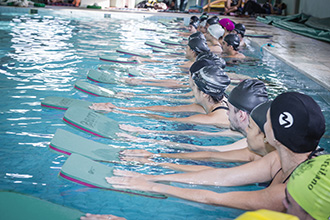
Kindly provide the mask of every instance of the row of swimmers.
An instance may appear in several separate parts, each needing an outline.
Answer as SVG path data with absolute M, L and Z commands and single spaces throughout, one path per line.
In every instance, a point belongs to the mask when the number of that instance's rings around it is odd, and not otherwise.
M 134 115 L 184 123 L 211 125 L 221 128 L 231 128 L 228 130 L 219 132 L 171 131 L 176 134 L 180 133 L 219 136 L 240 136 L 245 137 L 232 144 L 224 146 L 202 146 L 178 143 L 164 143 L 178 145 L 184 149 L 196 151 L 187 153 L 154 153 L 144 150 L 125 150 L 121 152 L 123 160 L 136 161 L 148 163 L 155 157 L 180 158 L 207 161 L 240 162 L 245 164 L 230 168 L 216 168 L 206 166 L 151 162 L 154 165 L 162 166 L 184 172 L 178 174 L 156 175 L 150 175 L 120 170 L 114 170 L 114 176 L 105 178 L 114 188 L 136 190 L 162 194 L 196 202 L 245 210 L 260 210 L 255 212 L 247 212 L 237 219 L 248 219 L 252 216 L 260 216 L 254 219 L 294 219 L 294 215 L 301 219 L 330 219 L 330 155 L 319 155 L 321 150 L 318 144 L 325 131 L 325 120 L 321 108 L 310 96 L 296 92 L 286 92 L 279 95 L 273 100 L 269 99 L 266 86 L 262 81 L 255 79 L 244 79 L 237 86 L 230 88 L 230 78 L 223 69 L 225 65 L 223 59 L 213 53 L 208 46 L 206 39 L 200 31 L 189 36 L 186 52 L 188 58 L 191 54 L 193 58 L 189 67 L 189 86 L 194 97 L 194 103 L 186 105 L 170 106 L 123 107 L 108 103 L 96 103 L 89 107 L 97 111 L 110 111 L 118 113 Z M 259 183 L 268 183 L 264 189 L 256 191 L 234 191 L 223 193 L 217 193 L 212 191 L 197 189 L 182 188 L 164 184 L 164 182 L 175 182 L 199 185 L 224 186 L 238 186 Z M 197 113 L 191 116 L 182 118 L 161 116 L 153 113 L 131 113 L 137 110 L 146 110 L 156 112 L 184 112 Z M 155 133 L 161 131 L 153 131 L 126 125 L 120 125 L 123 130 L 145 133 Z M 87 214 L 83 219 L 125 219 L 111 215 L 97 215 Z M 138 141 L 142 138 L 126 135 L 128 139 Z M 283 214 L 284 211 L 291 215 Z

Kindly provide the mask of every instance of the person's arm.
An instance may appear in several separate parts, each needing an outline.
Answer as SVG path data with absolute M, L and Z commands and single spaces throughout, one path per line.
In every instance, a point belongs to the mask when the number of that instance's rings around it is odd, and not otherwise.
M 195 103 L 187 105 L 173 106 L 154 106 L 136 107 L 119 107 L 109 102 L 107 103 L 93 103 L 89 108 L 97 111 L 99 110 L 104 111 L 108 111 L 110 112 L 114 110 L 112 109 L 132 110 L 145 110 L 159 112 L 192 112 L 205 113 L 205 111 L 202 106 L 199 105 Z
M 147 164 L 153 166 L 159 166 L 170 169 L 177 170 L 175 171 L 190 172 L 199 171 L 207 169 L 215 169 L 212 167 L 200 165 L 186 165 L 171 163 L 163 163 L 155 162 L 147 158 L 135 157 L 121 157 L 122 162 L 123 161 L 130 162 L 138 162 L 143 164 Z
M 208 161 L 229 162 L 248 162 L 256 160 L 261 158 L 261 156 L 254 153 L 247 148 L 242 149 L 223 152 L 217 152 L 203 151 L 199 152 L 183 153 L 160 153 L 159 156 L 163 157 L 174 158 L 184 159 L 199 160 Z M 221 148 L 221 146 L 218 147 Z
M 133 56 L 128 59 L 130 60 L 135 60 L 139 63 L 148 62 L 156 63 L 154 62 L 158 63 L 162 62 L 164 61 L 151 59 L 149 58 L 145 58 L 137 56 Z
M 183 173 L 179 174 L 161 175 L 143 175 L 143 177 L 150 181 L 157 182 L 157 181 L 174 182 L 187 183 L 191 184 L 204 185 L 227 186 L 239 186 L 268 181 L 272 179 L 272 170 L 273 164 L 279 160 L 277 152 L 276 151 L 268 154 L 262 158 L 258 160 L 251 162 L 245 164 L 240 166 L 229 168 L 211 169 L 195 172 Z M 141 176 L 141 174 L 137 174 L 133 172 L 121 171 L 116 170 L 114 173 L 121 176 Z
M 223 152 L 233 150 L 241 149 L 246 147 L 246 139 L 243 139 L 232 144 L 220 146 L 203 146 L 192 144 L 184 143 L 174 142 L 167 140 L 161 140 L 151 139 L 136 137 L 126 133 L 118 133 L 117 136 L 120 137 L 124 138 L 129 141 L 140 142 L 148 142 L 155 143 L 166 146 L 170 148 L 184 150 L 205 151 L 216 151 Z
M 234 131 L 228 129 L 224 131 L 214 132 L 209 132 L 193 130 L 177 130 L 173 131 L 163 130 L 150 130 L 139 127 L 134 126 L 126 124 L 119 124 L 119 127 L 123 130 L 131 132 L 146 133 L 152 133 L 179 134 L 191 135 L 202 136 L 214 136 L 218 137 L 220 136 L 224 136 L 229 137 L 227 136 L 234 137 L 243 137 L 243 135 L 241 133 Z
M 125 78 L 125 83 L 132 85 L 142 85 L 159 87 L 174 88 L 188 88 L 189 86 L 190 85 L 185 85 L 182 81 L 174 80 L 170 79 L 166 80 L 146 79 L 131 78 L 127 78 L 126 80 Z
M 248 162 L 256 160 L 261 158 L 261 156 L 251 151 L 247 148 L 242 149 L 224 152 L 213 152 L 205 151 L 185 153 L 163 153 L 155 154 L 145 150 L 123 150 L 120 154 L 126 157 L 122 158 L 130 158 L 131 162 L 135 160 L 140 162 L 141 160 L 145 161 L 147 159 L 144 157 L 151 158 L 159 157 L 174 158 L 183 159 L 200 160 L 205 161 L 228 162 Z
M 187 117 L 167 117 L 159 115 L 154 114 L 142 113 L 133 113 L 125 112 L 117 110 L 110 110 L 115 113 L 126 114 L 132 116 L 137 116 L 150 118 L 158 120 L 163 120 L 174 121 L 184 123 L 198 124 L 209 125 L 220 127 L 229 127 L 229 121 L 227 115 L 225 114 L 214 116 L 215 115 L 211 113 L 209 114 L 198 114 Z M 169 106 L 160 106 L 159 110 L 165 112 L 168 107 Z M 182 111 L 182 106 L 177 106 L 177 108 L 174 107 L 177 113 L 179 109 Z M 190 107 L 195 107 L 194 104 L 190 104 L 192 105 L 187 105 Z M 126 108 L 124 109 L 130 110 L 135 107 L 131 107 L 133 108 Z M 144 110 L 150 110 L 147 108 L 141 108 Z M 153 109 L 155 109 L 155 106 L 153 106 Z M 184 111 L 187 112 L 192 112 L 190 111 Z M 173 111 L 173 108 L 169 108 L 172 109 Z
M 141 175 L 134 177 L 129 177 L 127 176 L 106 178 L 107 182 L 117 189 L 129 189 L 163 194 L 197 202 L 228 207 L 249 210 L 254 210 L 264 208 L 279 211 L 283 211 L 284 209 L 282 201 L 285 196 L 284 192 L 285 184 L 279 184 L 273 185 L 265 189 L 257 191 L 238 192 L 218 193 L 206 190 L 180 188 L 148 181 L 143 175 Z M 205 172 L 209 173 L 218 169 L 208 169 L 203 171 L 187 173 L 187 174 L 191 174 Z M 260 169 L 255 169 L 259 172 L 253 172 L 260 176 L 265 174 L 260 172 Z M 244 179 L 245 175 L 244 174 L 237 177 L 239 179 Z M 200 180 L 202 181 L 206 179 L 205 178 Z M 225 178 L 222 175 L 221 178 Z
M 221 54 L 222 52 L 222 50 L 220 46 L 211 46 L 209 47 L 211 51 L 212 52 L 216 54 Z

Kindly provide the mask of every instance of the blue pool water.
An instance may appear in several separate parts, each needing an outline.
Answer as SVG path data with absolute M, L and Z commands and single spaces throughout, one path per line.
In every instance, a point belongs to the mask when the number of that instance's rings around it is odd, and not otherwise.
M 133 48 L 139 52 L 151 52 L 151 48 L 143 44 L 146 40 L 158 42 L 163 38 L 168 38 L 174 34 L 139 31 L 141 27 L 157 27 L 157 23 L 149 18 L 137 23 L 134 19 L 97 19 L 75 18 L 55 15 L 51 11 L 46 15 L 32 15 L 21 13 L 5 13 L 2 8 L 0 18 L 0 71 L 1 91 L 0 116 L 1 123 L 0 136 L 1 141 L 0 154 L 0 189 L 25 193 L 86 212 L 106 214 L 110 213 L 132 219 L 232 219 L 243 211 L 221 207 L 217 207 L 171 198 L 160 200 L 109 191 L 87 188 L 58 178 L 58 173 L 66 158 L 49 150 L 48 145 L 58 127 L 99 142 L 130 148 L 143 148 L 153 151 L 176 151 L 157 144 L 147 143 L 134 143 L 98 138 L 78 131 L 64 124 L 62 120 L 64 111 L 47 109 L 40 107 L 40 101 L 46 96 L 58 96 L 69 97 L 96 102 L 111 102 L 117 105 L 141 106 L 147 105 L 170 104 L 165 100 L 153 100 L 141 98 L 121 99 L 96 97 L 85 94 L 73 88 L 75 81 L 80 78 L 86 81 L 86 71 L 107 63 L 99 60 L 99 55 L 113 52 L 119 47 L 126 49 Z M 260 54 L 260 48 L 249 46 L 244 53 L 260 60 L 237 66 L 227 67 L 227 71 L 233 71 L 262 79 L 269 84 L 268 89 L 272 98 L 284 91 L 301 91 L 313 97 L 321 107 L 329 126 L 329 96 L 328 91 L 267 53 Z M 186 125 L 112 113 L 108 113 L 107 117 L 114 118 L 121 123 L 141 126 L 147 129 L 163 129 L 178 130 L 190 129 L 217 130 L 213 127 Z M 156 135 L 157 140 L 167 139 L 175 141 L 205 145 L 211 145 L 233 143 L 233 138 L 219 138 L 166 135 Z M 141 65 L 134 67 L 155 74 L 162 72 L 178 72 L 177 64 L 183 60 L 167 58 L 166 64 L 156 64 Z M 170 93 L 171 89 L 163 89 L 139 86 L 134 87 L 125 85 L 106 85 L 101 85 L 119 91 L 142 93 Z M 134 165 L 130 166 L 116 165 L 118 168 L 153 174 L 174 173 L 174 171 L 156 167 Z M 229 187 L 211 187 L 189 186 L 182 184 L 171 184 L 176 186 L 207 189 L 220 192 L 261 189 L 257 186 Z M 319 144 L 329 152 L 329 130 Z M 219 163 L 211 165 L 221 167 L 229 167 L 236 164 Z M 195 163 L 191 161 L 174 161 L 182 163 Z

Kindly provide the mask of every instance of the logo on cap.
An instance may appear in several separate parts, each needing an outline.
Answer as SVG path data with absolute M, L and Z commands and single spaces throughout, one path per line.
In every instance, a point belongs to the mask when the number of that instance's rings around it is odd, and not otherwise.
M 286 112 L 282 112 L 279 117 L 279 124 L 284 126 L 284 128 L 288 128 L 292 126 L 294 121 L 292 115 L 290 113 Z

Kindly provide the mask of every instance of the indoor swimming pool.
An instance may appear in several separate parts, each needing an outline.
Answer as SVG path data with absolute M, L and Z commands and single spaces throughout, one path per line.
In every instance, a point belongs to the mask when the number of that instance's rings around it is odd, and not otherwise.
M 5 8 L 0 8 L 0 36 L 1 40 L 0 63 L 1 97 L 0 110 L 1 127 L 0 134 L 1 141 L 0 154 L 0 190 L 8 190 L 24 193 L 85 212 L 103 214 L 112 214 L 132 219 L 233 219 L 244 211 L 196 203 L 175 198 L 157 199 L 82 186 L 60 178 L 58 174 L 67 157 L 50 150 L 48 146 L 55 132 L 59 128 L 98 142 L 131 149 L 145 149 L 154 152 L 179 152 L 179 149 L 173 149 L 154 142 L 137 143 L 124 140 L 120 138 L 110 139 L 98 137 L 79 131 L 63 122 L 64 111 L 41 107 L 40 103 L 45 97 L 56 96 L 73 98 L 93 102 L 110 102 L 119 106 L 174 105 L 182 104 L 179 101 L 167 98 L 158 98 L 167 93 L 185 93 L 190 89 L 166 89 L 157 87 L 135 86 L 124 84 L 101 84 L 90 81 L 86 78 L 88 70 L 95 70 L 102 65 L 114 65 L 118 78 L 129 76 L 122 70 L 133 69 L 155 76 L 159 73 L 176 73 L 180 71 L 178 65 L 185 60 L 183 56 L 159 56 L 144 42 L 149 41 L 159 43 L 161 39 L 174 39 L 178 37 L 174 30 L 168 28 L 157 21 L 165 18 L 140 19 L 133 19 L 129 16 L 120 18 L 108 15 L 97 17 L 59 16 L 57 12 L 50 11 L 37 14 L 31 14 L 6 11 Z M 271 98 L 285 91 L 295 91 L 302 92 L 314 98 L 322 109 L 328 126 L 329 126 L 330 108 L 327 102 L 328 91 L 316 83 L 285 64 L 267 52 L 262 52 L 252 41 L 242 53 L 252 58 L 250 62 L 227 66 L 226 71 L 243 74 L 263 80 L 266 84 Z M 218 131 L 215 127 L 154 120 L 142 117 L 130 116 L 112 112 L 104 115 L 123 124 L 138 126 L 152 130 L 182 130 L 191 129 L 195 130 Z M 154 58 L 164 62 L 132 65 L 106 63 L 98 58 L 102 55 L 114 54 L 118 48 L 151 54 Z M 164 134 L 144 134 L 139 137 L 203 145 L 222 145 L 232 143 L 238 138 Z M 74 85 L 77 79 L 120 92 L 160 94 L 149 98 L 139 96 L 124 98 L 110 98 L 93 96 L 75 89 Z M 177 171 L 156 166 L 135 164 L 107 164 L 108 166 L 150 174 L 169 174 Z M 220 187 L 202 186 L 170 183 L 175 186 L 204 189 L 220 192 L 243 190 L 257 190 L 263 188 L 257 185 L 237 187 Z M 229 167 L 237 165 L 236 163 L 199 162 L 186 160 L 159 158 L 158 161 L 166 161 L 184 164 L 198 164 L 219 167 Z M 330 133 L 327 129 L 324 136 L 319 145 L 330 152 Z M 180 114 L 160 113 L 164 116 L 186 116 L 189 114 Z M 155 29 L 159 31 L 148 31 L 144 28 Z M 187 76 L 176 76 L 184 80 Z M 128 55 L 118 54 L 123 57 L 129 57 Z M 160 78 L 169 78 L 166 74 Z M 176 18 L 167 17 L 168 21 Z

